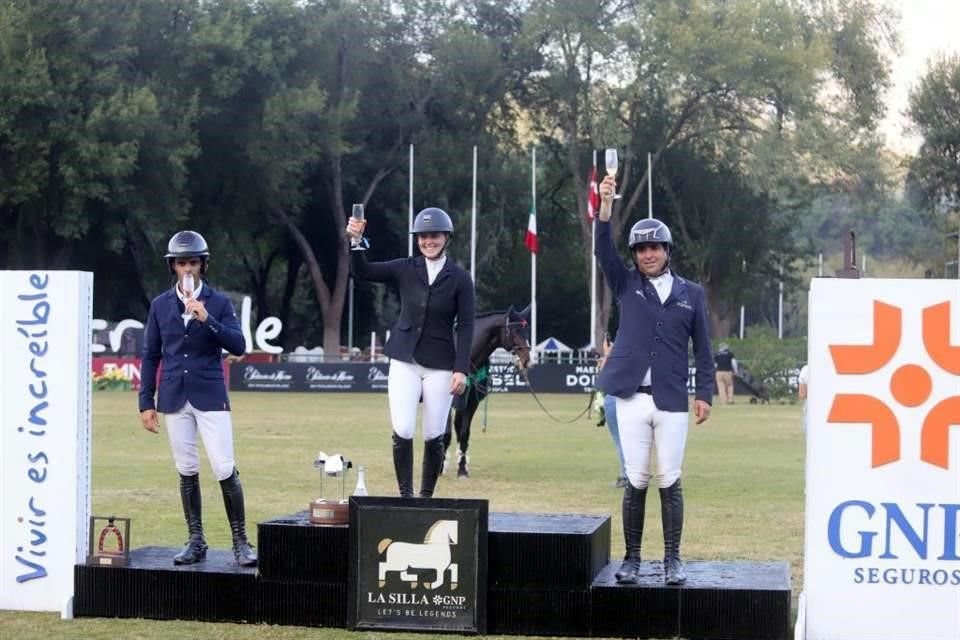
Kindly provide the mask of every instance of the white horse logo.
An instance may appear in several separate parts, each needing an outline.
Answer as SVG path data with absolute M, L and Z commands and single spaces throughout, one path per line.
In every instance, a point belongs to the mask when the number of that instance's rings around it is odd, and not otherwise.
M 378 578 L 380 588 L 385 587 L 387 571 L 400 571 L 400 579 L 410 583 L 411 588 L 416 588 L 418 583 L 418 574 L 407 572 L 410 570 L 435 570 L 436 577 L 433 583 L 423 582 L 426 589 L 436 589 L 443 584 L 445 571 L 449 568 L 451 577 L 450 586 L 451 590 L 456 590 L 458 579 L 458 565 L 451 562 L 451 546 L 458 544 L 458 523 L 454 520 L 438 520 L 429 528 L 422 544 L 417 543 L 395 542 L 388 538 L 382 539 L 378 545 L 378 552 L 382 555 L 386 552 L 385 560 L 379 563 Z

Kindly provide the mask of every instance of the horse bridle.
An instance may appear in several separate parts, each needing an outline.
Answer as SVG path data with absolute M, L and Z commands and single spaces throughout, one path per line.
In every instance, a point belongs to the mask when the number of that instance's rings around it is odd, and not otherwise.
M 518 328 L 525 328 L 528 324 L 525 319 L 511 321 L 508 316 L 503 328 L 504 335 L 503 343 L 512 345 L 507 350 L 512 353 L 519 360 L 518 351 L 525 351 L 529 352 L 531 348 L 529 341 L 525 339 Z M 592 394 L 589 400 L 586 408 L 580 413 L 572 419 L 568 420 L 559 419 L 552 414 L 541 401 L 530 383 L 526 367 L 520 367 L 520 371 L 526 383 L 528 389 L 536 402 L 548 417 L 557 422 L 567 424 L 574 422 L 588 413 L 591 408 L 593 399 Z M 525 344 L 522 347 L 514 343 L 508 342 L 508 338 L 512 338 L 514 336 L 519 336 Z
M 528 340 L 522 335 L 521 330 L 529 325 L 526 320 L 515 320 L 511 321 L 508 316 L 503 326 L 503 335 L 502 342 L 509 345 L 507 351 L 519 358 L 518 352 L 529 352 L 531 348 Z

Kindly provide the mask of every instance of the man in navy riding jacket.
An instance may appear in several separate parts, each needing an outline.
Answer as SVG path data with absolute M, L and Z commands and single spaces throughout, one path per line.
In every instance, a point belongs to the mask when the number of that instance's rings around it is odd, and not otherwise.
M 144 429 L 159 433 L 158 412 L 163 414 L 176 468 L 179 474 L 181 499 L 189 536 L 186 547 L 173 558 L 175 564 L 191 564 L 205 560 L 207 549 L 202 526 L 197 435 L 201 436 L 214 473 L 220 484 L 233 539 L 233 549 L 238 565 L 256 566 L 257 556 L 246 538 L 244 496 L 235 464 L 230 406 L 223 374 L 222 353 L 224 349 L 237 356 L 245 352 L 245 341 L 233 306 L 229 299 L 200 278 L 205 275 L 210 254 L 206 242 L 200 234 L 193 231 L 180 231 L 169 240 L 166 258 L 170 272 L 177 277 L 175 285 L 152 300 L 145 328 L 139 397 L 139 408 Z M 157 372 L 161 365 L 157 397 Z
M 628 269 L 617 254 L 609 228 L 615 180 L 609 175 L 600 186 L 602 201 L 597 224 L 596 256 L 619 307 L 619 324 L 616 341 L 596 384 L 604 393 L 616 397 L 616 411 L 627 479 L 622 506 L 626 555 L 616 578 L 621 584 L 638 582 L 646 495 L 651 478 L 651 454 L 657 451 L 656 480 L 659 487 L 664 538 L 664 575 L 666 584 L 682 584 L 686 578 L 679 552 L 683 519 L 683 499 L 680 476 L 688 425 L 688 348 L 692 341 L 696 370 L 694 413 L 698 425 L 709 417 L 714 387 L 714 369 L 704 288 L 675 274 L 668 266 L 673 246 L 670 228 L 655 218 L 642 219 L 630 228 L 629 245 L 634 268 Z

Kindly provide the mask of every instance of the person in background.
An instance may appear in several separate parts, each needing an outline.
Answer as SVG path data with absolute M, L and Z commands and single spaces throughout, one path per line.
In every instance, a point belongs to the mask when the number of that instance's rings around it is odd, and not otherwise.
M 804 432 L 806 431 L 807 413 L 806 407 L 807 403 L 809 379 L 809 365 L 805 363 L 800 369 L 797 378 L 797 395 L 799 400 L 803 403 L 802 410 L 802 425 Z
M 737 362 L 735 356 L 726 343 L 721 343 L 718 351 L 714 356 L 714 361 L 716 369 L 716 383 L 721 403 L 724 404 L 734 404 L 734 380 L 738 370 Z
M 709 418 L 714 389 L 714 372 L 706 298 L 702 286 L 681 277 L 669 267 L 674 245 L 668 226 L 654 217 L 635 222 L 627 237 L 634 269 L 627 268 L 619 257 L 609 230 L 615 184 L 613 176 L 606 176 L 600 186 L 602 201 L 597 221 L 595 255 L 619 307 L 619 326 L 613 348 L 597 381 L 597 387 L 615 398 L 619 432 L 628 482 L 624 492 L 622 508 L 626 555 L 615 577 L 620 584 L 639 582 L 646 493 L 652 477 L 651 458 L 655 450 L 664 538 L 664 578 L 667 585 L 682 584 L 687 579 L 680 556 L 684 504 L 681 483 L 681 470 L 688 427 L 688 348 L 692 341 L 696 367 L 696 385 L 693 409 L 697 425 Z
M 613 484 L 614 488 L 624 488 L 627 484 L 624 463 L 624 458 L 620 440 L 616 409 L 615 397 L 605 394 L 601 391 L 597 390 L 600 409 L 600 420 L 596 426 L 602 426 L 606 425 L 617 452 L 619 462 L 618 475 Z M 597 364 L 596 375 L 600 373 L 612 348 L 612 344 L 609 339 L 609 335 L 605 334 L 602 352 Z
M 453 396 L 463 394 L 466 388 L 475 313 L 474 286 L 469 274 L 446 255 L 454 227 L 447 212 L 435 207 L 429 207 L 419 212 L 415 218 L 412 231 L 421 255 L 380 262 L 367 262 L 363 234 L 365 220 L 351 217 L 345 230 L 353 245 L 351 268 L 354 277 L 379 282 L 389 282 L 396 285 L 400 299 L 400 313 L 383 350 L 390 359 L 388 379 L 388 398 L 391 418 L 394 466 L 400 497 L 413 497 L 413 446 L 418 406 L 422 398 L 423 410 L 422 428 L 424 444 L 420 497 L 432 497 L 443 466 L 444 456 L 444 434 Z
M 203 532 L 197 437 L 199 433 L 214 473 L 220 484 L 232 536 L 235 559 L 241 566 L 256 566 L 258 557 L 246 537 L 244 496 L 234 456 L 231 411 L 222 367 L 223 349 L 237 356 L 245 353 L 245 341 L 233 305 L 226 296 L 205 281 L 210 255 L 206 241 L 198 232 L 186 230 L 177 233 L 169 240 L 166 258 L 169 270 L 177 278 L 174 286 L 158 296 L 151 303 L 145 327 L 139 396 L 139 409 L 144 429 L 159 434 L 158 412 L 163 414 L 179 480 L 181 499 L 189 536 L 186 546 L 172 561 L 179 566 L 205 561 L 208 547 Z M 163 363 L 157 393 L 157 373 Z
M 809 366 L 805 363 L 800 369 L 797 377 L 798 387 L 797 391 L 798 399 L 804 402 L 807 400 L 809 379 Z

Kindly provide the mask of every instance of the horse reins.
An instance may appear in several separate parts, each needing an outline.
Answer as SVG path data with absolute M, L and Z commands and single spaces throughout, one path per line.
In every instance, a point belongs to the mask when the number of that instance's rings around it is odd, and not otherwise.
M 588 399 L 588 403 L 584 410 L 573 418 L 568 420 L 557 418 L 546 408 L 539 398 L 530 382 L 526 368 L 522 368 L 521 373 L 533 398 L 546 415 L 556 422 L 564 424 L 570 424 L 578 420 L 587 414 L 590 410 L 593 404 L 592 393 Z
M 588 413 L 592 407 L 592 394 L 588 401 L 586 408 L 573 418 L 568 420 L 560 419 L 554 416 L 541 401 L 530 382 L 526 367 L 518 367 L 531 394 L 538 405 L 545 414 L 553 420 L 559 423 L 566 424 L 570 424 L 578 420 Z M 525 327 L 527 323 L 525 321 L 511 322 L 508 320 L 505 325 L 505 331 L 509 333 L 511 325 L 519 324 L 520 326 Z M 528 342 L 525 346 L 511 345 L 509 351 L 513 352 L 514 349 L 521 350 L 525 349 L 529 352 L 532 349 Z M 519 363 L 519 358 L 514 354 L 515 358 Z

